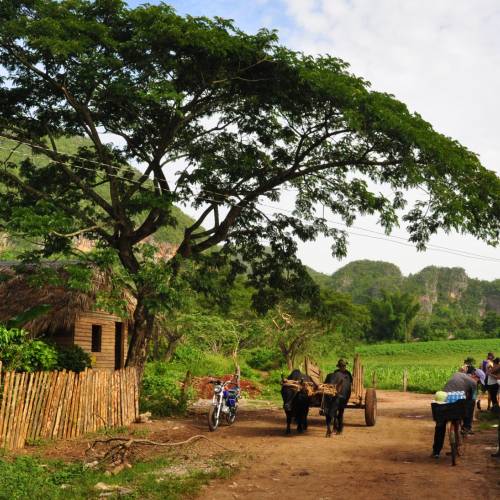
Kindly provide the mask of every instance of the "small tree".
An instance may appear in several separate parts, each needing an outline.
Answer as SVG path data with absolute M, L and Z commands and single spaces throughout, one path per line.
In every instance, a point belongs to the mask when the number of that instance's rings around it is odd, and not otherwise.
M 324 332 L 316 320 L 305 317 L 300 318 L 298 313 L 293 314 L 285 311 L 282 306 L 278 306 L 275 312 L 271 314 L 271 319 L 272 325 L 270 333 L 280 350 L 287 363 L 287 368 L 291 370 L 296 367 L 296 362 L 298 354 L 305 354 L 310 346 L 313 339 Z

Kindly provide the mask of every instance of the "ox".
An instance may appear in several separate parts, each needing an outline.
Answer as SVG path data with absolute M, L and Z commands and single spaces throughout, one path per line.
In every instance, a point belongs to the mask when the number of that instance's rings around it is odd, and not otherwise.
M 290 434 L 292 419 L 294 418 L 297 424 L 297 431 L 301 433 L 307 430 L 307 420 L 309 409 L 309 399 L 307 394 L 304 390 L 297 386 L 293 386 L 284 384 L 281 389 L 281 393 L 283 401 L 283 406 L 286 416 L 286 434 Z M 310 382 L 311 378 L 307 374 L 302 374 L 300 370 L 294 369 L 288 377 L 288 380 L 293 380 L 299 382 Z

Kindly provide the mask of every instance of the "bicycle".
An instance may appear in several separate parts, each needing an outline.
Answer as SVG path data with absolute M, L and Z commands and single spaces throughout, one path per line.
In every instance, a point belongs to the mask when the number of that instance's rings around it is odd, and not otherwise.
M 463 455 L 463 438 L 461 434 L 460 428 L 461 424 L 461 420 L 452 420 L 447 423 L 447 430 L 449 438 L 450 448 L 451 449 L 450 453 L 452 464 L 452 466 L 456 466 L 458 457 Z
M 458 457 L 463 456 L 464 452 L 464 436 L 461 432 L 461 423 L 467 416 L 472 414 L 474 407 L 474 400 L 464 400 L 466 399 L 450 403 L 441 404 L 435 403 L 431 403 L 432 412 L 434 421 L 439 422 L 446 422 L 446 427 L 450 445 L 450 452 L 447 454 L 451 456 L 452 466 L 456 466 Z

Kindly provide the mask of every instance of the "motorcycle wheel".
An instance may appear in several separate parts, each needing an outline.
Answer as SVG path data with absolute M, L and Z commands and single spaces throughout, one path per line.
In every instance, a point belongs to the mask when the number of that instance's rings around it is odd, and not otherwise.
M 230 411 L 230 412 L 226 414 L 226 421 L 228 425 L 231 425 L 235 422 L 237 409 L 235 406 L 235 408 Z
M 220 417 L 217 416 L 217 411 L 218 407 L 214 405 L 213 404 L 210 408 L 208 415 L 208 423 L 209 429 L 212 433 L 213 432 L 218 428 Z

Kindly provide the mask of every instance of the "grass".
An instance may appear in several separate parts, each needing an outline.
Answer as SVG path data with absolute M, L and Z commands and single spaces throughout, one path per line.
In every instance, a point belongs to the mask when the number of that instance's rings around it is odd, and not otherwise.
M 450 376 L 462 365 L 465 358 L 470 357 L 475 358 L 477 367 L 489 351 L 500 353 L 500 339 L 480 339 L 472 340 L 434 341 L 403 344 L 382 344 L 358 346 L 356 350 L 360 355 L 365 369 L 365 386 L 370 387 L 375 372 L 377 388 L 401 391 L 403 384 L 403 373 L 406 368 L 408 375 L 408 390 L 413 392 L 432 393 L 442 388 Z M 227 356 L 203 352 L 191 346 L 184 346 L 179 349 L 175 360 L 170 363 L 150 363 L 146 370 L 146 380 L 151 382 L 143 393 L 142 410 L 149 410 L 158 415 L 167 415 L 185 410 L 186 405 L 179 401 L 179 389 L 178 382 L 184 379 L 187 369 L 195 376 L 217 376 L 234 372 L 233 361 Z M 276 401 L 280 400 L 280 382 L 282 370 L 273 370 L 266 372 L 252 369 L 245 361 L 245 351 L 240 356 L 241 373 L 242 377 L 257 384 L 262 392 L 259 398 Z M 338 351 L 318 361 L 323 372 L 327 373 L 334 368 L 339 357 L 352 360 L 354 352 Z M 284 368 L 285 375 L 289 372 Z
M 479 430 L 490 430 L 498 427 L 499 422 L 499 418 L 497 414 L 492 412 L 481 412 L 479 418 L 480 422 L 479 423 Z
M 441 389 L 449 377 L 453 373 L 462 365 L 465 358 L 470 357 L 474 358 L 478 367 L 489 351 L 500 353 L 500 339 L 479 339 L 474 340 L 434 341 L 403 344 L 389 344 L 367 345 L 358 347 L 356 351 L 360 354 L 365 370 L 365 385 L 371 385 L 372 376 L 375 371 L 377 382 L 377 388 L 402 390 L 403 374 L 404 370 L 408 369 L 408 390 L 416 392 L 431 393 Z
M 0 500 L 33 499 L 70 500 L 98 498 L 101 493 L 94 488 L 99 481 L 111 485 L 117 485 L 132 490 L 126 497 L 132 499 L 176 499 L 193 495 L 212 478 L 229 477 L 233 470 L 227 466 L 227 457 L 220 457 L 209 461 L 199 467 L 189 467 L 181 473 L 175 472 L 174 466 L 178 463 L 172 458 L 164 457 L 136 463 L 131 469 L 127 469 L 115 476 L 106 476 L 103 471 L 85 470 L 81 463 L 68 463 L 43 460 L 39 458 L 25 456 L 11 459 L 0 459 Z M 118 493 L 112 493 L 111 498 L 122 498 Z

